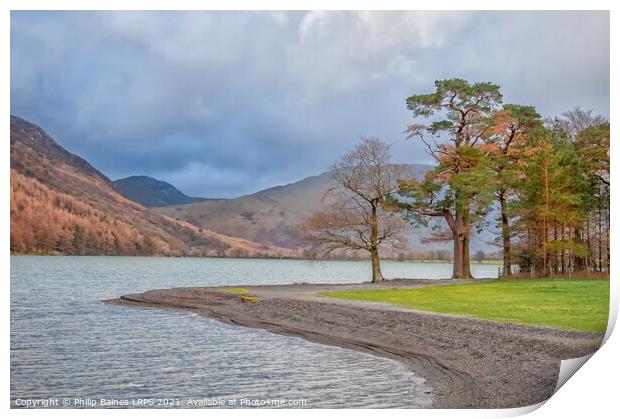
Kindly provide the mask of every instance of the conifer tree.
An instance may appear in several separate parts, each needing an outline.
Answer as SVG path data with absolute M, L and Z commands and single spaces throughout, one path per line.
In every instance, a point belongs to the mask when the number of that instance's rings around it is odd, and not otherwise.
M 488 180 L 494 179 L 488 161 L 490 150 L 485 144 L 485 138 L 490 135 L 493 124 L 492 116 L 502 99 L 499 86 L 488 82 L 473 83 L 460 79 L 436 80 L 434 93 L 413 95 L 406 99 L 407 108 L 413 112 L 414 118 L 427 118 L 438 115 L 440 119 L 425 125 L 417 121 L 408 128 L 409 137 L 415 137 L 424 142 L 430 155 L 435 159 L 436 167 L 428 173 L 423 181 L 409 179 L 401 182 L 400 194 L 405 198 L 400 205 L 413 217 L 417 219 L 421 216 L 442 217 L 448 226 L 442 237 L 453 241 L 454 251 L 453 278 L 471 278 L 469 244 L 472 225 L 482 219 L 493 197 L 494 182 Z
M 500 212 L 499 219 L 501 230 L 503 261 L 502 275 L 507 277 L 512 275 L 511 238 L 510 212 L 508 206 L 509 199 L 514 196 L 514 191 L 519 185 L 519 163 L 521 159 L 521 146 L 531 131 L 542 124 L 540 115 L 536 113 L 534 107 L 512 104 L 505 104 L 503 108 L 493 114 L 493 130 L 487 141 L 493 148 L 492 157 L 490 161 L 497 186 L 496 194 Z

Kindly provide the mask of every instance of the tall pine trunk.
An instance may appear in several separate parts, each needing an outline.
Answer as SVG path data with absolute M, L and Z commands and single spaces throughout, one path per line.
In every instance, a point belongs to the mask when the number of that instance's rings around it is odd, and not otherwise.
M 562 243 L 561 254 L 561 270 L 562 274 L 565 274 L 567 270 L 567 266 L 565 254 L 566 254 L 565 247 L 565 224 L 562 224 L 561 229 L 561 239 Z
M 460 237 L 458 233 L 454 233 L 453 236 L 454 251 L 453 252 L 453 270 L 452 279 L 458 279 L 463 278 L 464 274 L 463 257 L 463 242 Z
M 609 201 L 607 201 L 604 208 L 605 212 L 604 216 L 605 220 L 605 260 L 606 264 L 605 270 L 609 275 L 610 271 L 610 226 L 611 228 L 610 219 L 610 205 Z M 609 191 L 606 192 L 609 193 Z
M 510 232 L 510 228 L 508 220 L 507 208 L 507 204 L 504 191 L 501 191 L 499 195 L 499 199 L 501 215 L 501 229 L 502 233 L 503 253 L 503 270 L 502 275 L 509 278 L 512 274 L 511 267 L 511 251 Z
M 588 276 L 592 270 L 593 254 L 592 250 L 591 237 L 591 228 L 590 223 L 591 215 L 589 212 L 586 217 L 586 243 L 588 252 L 586 258 L 586 268 Z
M 473 278 L 470 268 L 470 259 L 471 261 L 470 252 L 470 230 L 469 211 L 467 207 L 463 214 L 463 227 L 464 231 L 463 240 L 463 267 L 464 278 L 469 279 Z
M 559 270 L 559 262 L 560 258 L 559 256 L 559 252 L 556 250 L 553 254 L 553 261 L 551 274 L 553 275 L 557 273 Z M 557 221 L 553 221 L 553 240 L 556 244 L 558 241 L 558 225 Z
M 463 278 L 468 279 L 473 279 L 473 275 L 471 274 L 470 263 L 471 265 L 470 248 L 470 241 L 469 232 L 465 232 L 463 240 L 463 274 L 464 274 Z
M 469 221 L 467 212 L 457 208 L 452 230 L 454 246 L 453 274 L 452 279 L 469 279 L 473 278 L 470 271 L 469 254 Z
M 548 230 L 549 206 L 550 198 L 549 183 L 548 162 L 545 162 L 544 167 L 544 199 L 545 201 L 544 210 L 542 238 L 543 250 L 543 276 L 549 276 L 548 255 Z
M 603 260 L 602 227 L 602 188 L 599 187 L 598 211 L 598 262 L 597 260 L 598 267 L 598 271 L 601 272 L 603 271 Z

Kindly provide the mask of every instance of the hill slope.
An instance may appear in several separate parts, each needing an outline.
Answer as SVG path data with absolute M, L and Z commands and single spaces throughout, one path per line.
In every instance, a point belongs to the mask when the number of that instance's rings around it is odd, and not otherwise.
M 23 253 L 50 253 L 106 255 L 165 255 L 276 256 L 288 254 L 287 250 L 272 248 L 241 239 L 223 235 L 154 212 L 122 196 L 108 178 L 83 159 L 65 150 L 39 127 L 15 116 L 11 116 L 11 251 Z
M 220 200 L 187 205 L 176 205 L 154 209 L 159 212 L 204 228 L 208 228 L 221 233 L 240 237 L 263 244 L 293 249 L 297 243 L 297 225 L 323 206 L 323 195 L 332 184 L 328 173 L 306 178 L 298 182 L 268 189 L 234 199 Z M 409 165 L 413 176 L 421 176 L 431 167 L 426 165 Z
M 196 203 L 208 201 L 210 199 L 190 197 L 186 195 L 169 183 L 146 176 L 131 176 L 126 178 L 115 180 L 114 184 L 119 192 L 125 197 L 146 207 L 155 207 Z

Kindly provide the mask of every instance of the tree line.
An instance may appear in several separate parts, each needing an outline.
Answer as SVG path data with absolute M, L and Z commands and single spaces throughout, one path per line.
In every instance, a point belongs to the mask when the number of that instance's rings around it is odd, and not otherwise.
M 410 95 L 406 100 L 406 106 L 413 114 L 414 122 L 406 128 L 407 137 L 422 142 L 435 163 L 421 180 L 407 173 L 406 166 L 391 162 L 390 146 L 377 138 L 365 138 L 351 151 L 332 166 L 332 177 L 336 185 L 327 193 L 333 196 L 329 205 L 309 218 L 300 228 L 305 241 L 314 256 L 323 256 L 338 249 L 355 249 L 370 252 L 373 283 L 382 281 L 378 249 L 387 247 L 406 248 L 405 224 L 428 225 L 430 219 L 441 220 L 442 227 L 425 240 L 452 241 L 453 278 L 472 278 L 470 267 L 470 242 L 472 233 L 496 223 L 503 261 L 502 275 L 508 277 L 517 273 L 543 277 L 560 274 L 571 276 L 583 272 L 609 272 L 610 189 L 609 170 L 609 124 L 606 119 L 578 107 L 555 118 L 542 118 L 532 106 L 502 103 L 502 95 L 498 84 L 486 82 L 471 83 L 461 79 L 436 80 L 434 92 Z M 499 214 L 495 220 L 490 214 Z

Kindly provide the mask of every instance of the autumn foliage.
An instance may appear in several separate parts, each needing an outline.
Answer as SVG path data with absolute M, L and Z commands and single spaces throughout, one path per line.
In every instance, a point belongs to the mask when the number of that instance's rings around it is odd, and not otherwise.
M 17 117 L 11 117 L 11 187 L 10 191 L 11 233 L 11 252 L 18 253 L 86 255 L 149 255 L 267 257 L 278 257 L 287 256 L 289 251 L 219 234 L 155 212 L 125 198 L 116 190 L 112 182 L 83 159 L 66 151 L 54 141 L 40 128 Z
M 159 237 L 145 235 L 123 220 L 110 217 L 90 204 L 81 201 L 67 194 L 54 191 L 35 179 L 26 177 L 12 170 L 11 177 L 11 250 L 20 253 L 45 253 L 56 252 L 66 254 L 136 255 L 151 254 L 167 254 L 171 252 L 170 246 Z

